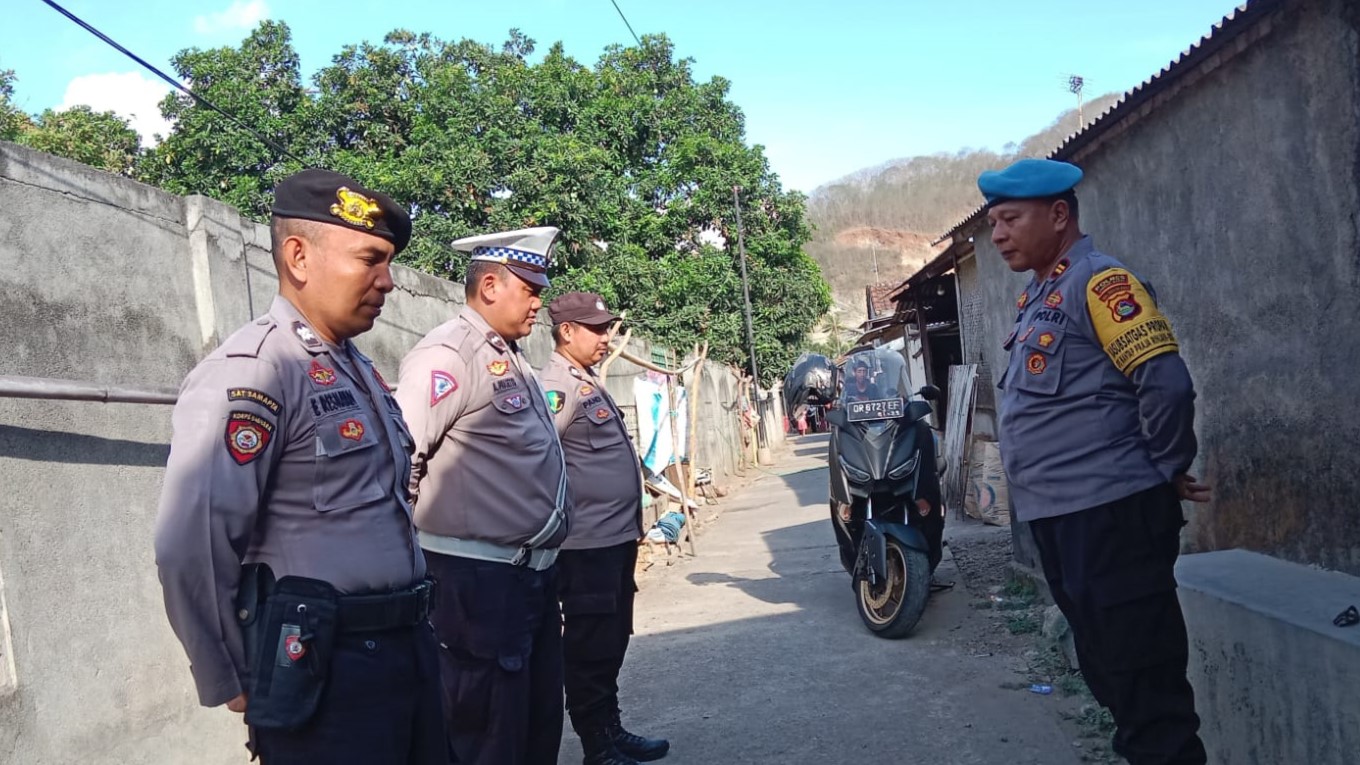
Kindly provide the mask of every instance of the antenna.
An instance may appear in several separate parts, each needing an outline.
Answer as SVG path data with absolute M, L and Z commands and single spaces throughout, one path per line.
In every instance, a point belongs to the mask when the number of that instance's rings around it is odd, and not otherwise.
M 1069 92 L 1075 94 L 1077 98 L 1078 121 L 1077 132 L 1081 131 L 1085 124 L 1084 116 L 1083 95 L 1083 90 L 1085 82 L 1082 76 L 1074 74 L 1068 77 L 1067 84 Z

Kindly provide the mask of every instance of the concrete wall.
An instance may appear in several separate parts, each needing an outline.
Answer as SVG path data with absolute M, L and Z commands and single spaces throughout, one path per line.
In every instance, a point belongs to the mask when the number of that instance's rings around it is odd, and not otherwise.
M 198 708 L 183 651 L 167 626 L 155 575 L 151 535 L 170 435 L 170 407 L 160 406 L 0 399 L 0 733 L 0 763 L 121 765 L 245 763 L 244 730 L 235 714 Z M 205 198 L 182 198 L 53 157 L 0 142 L 0 195 L 6 202 L 0 221 L 0 325 L 5 328 L 6 350 L 0 360 L 0 374 L 74 379 L 132 387 L 177 387 L 186 371 L 234 329 L 267 309 L 276 287 L 265 227 L 243 220 L 230 208 Z M 375 330 L 358 339 L 389 380 L 395 380 L 399 359 L 422 334 L 456 313 L 462 303 L 462 286 L 397 267 L 397 288 Z M 699 465 L 713 466 L 718 481 L 735 469 L 734 415 L 724 409 L 735 399 L 735 377 L 721 365 L 709 364 L 702 395 Z M 552 349 L 545 326 L 526 342 L 531 361 L 541 366 Z M 614 368 L 609 388 L 625 402 L 632 402 L 629 365 Z
M 1213 503 L 1193 508 L 1186 542 L 1195 550 L 1246 548 L 1360 575 L 1360 510 L 1353 476 L 1360 474 L 1360 419 L 1350 416 L 1360 395 L 1360 313 L 1354 309 L 1360 280 L 1360 9 L 1345 0 L 1296 0 L 1257 28 L 1267 34 L 1239 51 L 1232 47 L 1104 141 L 1073 159 L 1087 172 L 1079 191 L 1083 228 L 1105 249 L 1152 283 L 1175 328 L 1199 393 L 1200 470 L 1216 488 Z M 981 336 L 967 338 L 997 379 L 1005 367 L 1000 342 L 1014 320 L 1014 303 L 1027 278 L 1009 273 L 982 230 L 976 233 L 976 284 L 971 287 L 989 305 Z
M 1360 579 L 1332 572 L 1326 572 L 1245 551 L 1223 551 L 1183 557 L 1177 570 L 1191 648 L 1190 673 L 1210 764 L 1221 765 L 1355 762 L 1360 746 L 1360 699 L 1355 690 L 1360 684 L 1360 627 L 1334 627 L 1332 618 L 1348 605 L 1360 603 Z

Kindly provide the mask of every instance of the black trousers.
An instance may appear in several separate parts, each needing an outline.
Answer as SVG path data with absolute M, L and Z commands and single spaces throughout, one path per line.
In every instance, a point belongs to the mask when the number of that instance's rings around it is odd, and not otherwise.
M 579 735 L 600 729 L 619 718 L 618 679 L 633 628 L 633 608 L 636 589 L 634 573 L 638 552 L 637 542 L 629 542 L 605 548 L 562 551 L 558 561 L 560 595 L 564 620 L 563 645 L 565 660 L 565 683 L 566 705 L 574 729 Z
M 563 727 L 562 624 L 558 601 L 556 567 L 540 572 L 503 563 L 487 562 L 426 552 L 428 571 L 438 583 L 432 621 L 441 644 L 440 661 L 449 740 L 459 765 L 556 765 Z
M 1096 700 L 1110 710 L 1117 725 L 1113 748 L 1133 765 L 1203 765 L 1207 755 L 1197 733 L 1200 721 L 1195 712 L 1193 690 L 1187 679 L 1188 637 L 1176 590 L 1174 565 L 1179 553 L 1179 531 L 1185 523 L 1175 489 L 1167 484 L 1082 512 L 1034 521 L 1030 525 L 1041 556 L 1044 573 L 1056 603 L 1069 621 L 1083 675 Z
M 436 639 L 430 626 L 371 633 L 339 634 L 326 686 L 315 716 L 301 729 L 292 731 L 252 729 L 252 748 L 264 765 L 447 765 L 450 761 L 441 702 Z

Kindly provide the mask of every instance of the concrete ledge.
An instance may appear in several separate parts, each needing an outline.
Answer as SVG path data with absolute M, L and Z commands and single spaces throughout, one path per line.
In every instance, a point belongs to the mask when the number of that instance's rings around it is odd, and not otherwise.
M 1190 678 L 1196 690 L 1198 711 L 1204 723 L 1203 736 L 1212 762 L 1226 765 L 1360 762 L 1360 626 L 1335 628 L 1331 619 L 1351 604 L 1360 606 L 1360 578 L 1314 569 L 1239 549 L 1182 556 L 1176 571 L 1191 644 Z

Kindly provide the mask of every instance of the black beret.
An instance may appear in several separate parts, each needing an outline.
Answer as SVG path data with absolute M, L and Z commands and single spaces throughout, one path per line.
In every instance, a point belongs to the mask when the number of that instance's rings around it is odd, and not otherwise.
M 411 221 L 408 212 L 386 195 L 367 189 L 345 175 L 322 169 L 307 169 L 286 178 L 275 188 L 275 201 L 271 211 L 274 217 L 305 219 L 354 229 L 380 237 L 393 243 L 398 253 L 406 247 L 411 237 Z

